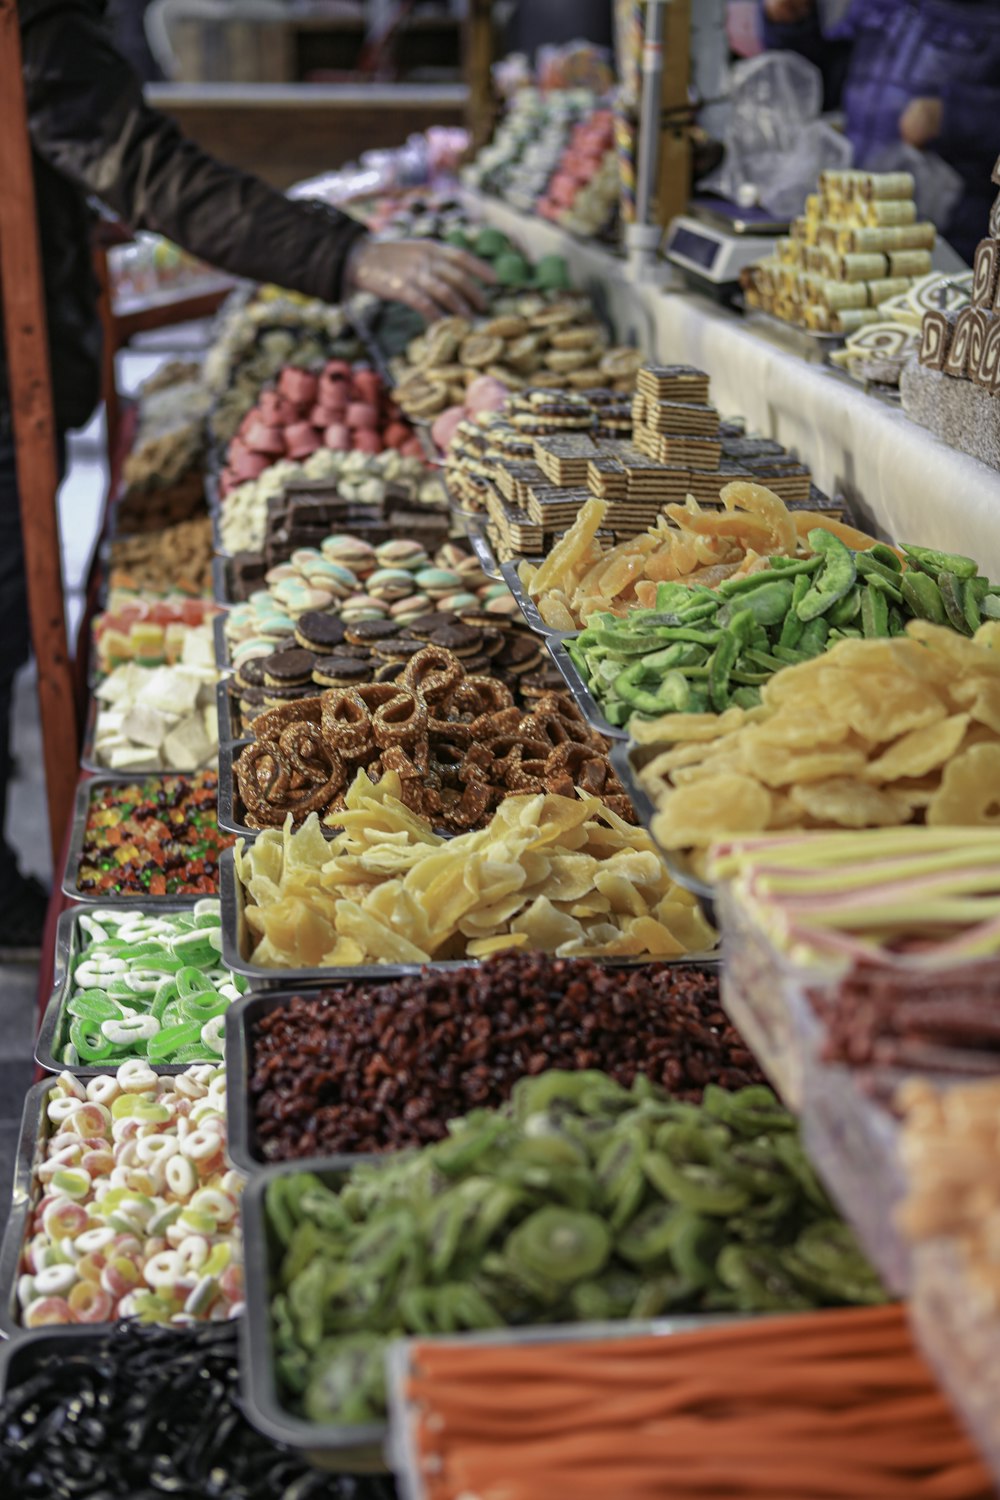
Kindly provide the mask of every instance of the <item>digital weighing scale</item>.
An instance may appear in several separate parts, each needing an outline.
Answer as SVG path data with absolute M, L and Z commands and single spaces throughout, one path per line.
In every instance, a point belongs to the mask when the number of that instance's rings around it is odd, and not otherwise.
M 788 221 L 778 221 L 766 210 L 757 206 L 743 207 L 720 198 L 705 197 L 691 201 L 689 212 L 672 220 L 666 231 L 663 246 L 664 257 L 678 267 L 694 288 L 720 300 L 727 300 L 738 290 L 740 273 L 744 267 L 773 253 L 777 237 L 788 232 Z

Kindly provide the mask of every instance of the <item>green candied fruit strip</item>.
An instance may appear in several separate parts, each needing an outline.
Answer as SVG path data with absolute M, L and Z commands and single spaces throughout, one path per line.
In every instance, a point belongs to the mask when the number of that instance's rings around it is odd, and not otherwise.
M 909 607 L 914 616 L 942 625 L 947 624 L 947 617 L 940 589 L 934 579 L 927 574 L 910 570 L 903 576 L 902 585 L 904 601 Z
M 808 541 L 814 552 L 822 558 L 823 564 L 812 585 L 797 607 L 798 618 L 807 623 L 826 613 L 836 602 L 850 592 L 856 582 L 857 566 L 854 554 L 833 534 L 821 528 L 815 528 L 808 533 Z
M 964 580 L 974 577 L 978 574 L 978 565 L 974 559 L 961 555 L 904 543 L 902 549 L 908 560 L 929 575 L 936 577 L 943 571 L 947 571 Z
M 966 589 L 962 581 L 955 574 L 943 569 L 938 576 L 938 584 L 947 617 L 947 622 L 957 631 L 965 635 L 971 635 L 972 631 L 966 617 Z

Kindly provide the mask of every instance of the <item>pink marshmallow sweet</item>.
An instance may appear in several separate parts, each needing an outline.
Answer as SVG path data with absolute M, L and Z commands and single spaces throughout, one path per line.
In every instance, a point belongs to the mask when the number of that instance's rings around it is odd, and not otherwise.
M 431 431 L 432 440 L 440 452 L 447 452 L 456 428 L 465 416 L 465 410 L 463 406 L 455 405 L 446 409 L 437 416 L 432 424 Z
M 498 410 L 503 404 L 509 394 L 508 388 L 499 380 L 491 376 L 486 375 L 478 377 L 470 384 L 466 393 L 466 406 L 470 414 L 486 411 Z
M 400 449 L 412 437 L 412 431 L 407 424 L 400 422 L 391 422 L 384 430 L 382 435 L 386 447 Z
M 261 393 L 256 409 L 259 419 L 268 425 L 283 427 L 295 419 L 296 413 L 294 404 L 276 390 L 267 390 Z
M 353 445 L 356 450 L 374 454 L 383 451 L 383 442 L 381 436 L 371 428 L 359 428 L 353 432 Z
M 323 435 L 325 446 L 334 451 L 348 451 L 351 446 L 351 434 L 347 426 L 342 422 L 334 422 L 327 426 Z
M 266 424 L 262 421 L 258 420 L 251 424 L 244 436 L 247 447 L 257 453 L 278 457 L 285 452 L 285 438 L 281 429 Z
M 278 391 L 298 406 L 312 405 L 316 399 L 318 383 L 317 377 L 310 372 L 288 365 L 281 372 L 278 382 Z
M 369 429 L 374 430 L 377 426 L 377 413 L 375 407 L 366 402 L 358 401 L 350 404 L 347 409 L 346 418 L 347 425 L 353 429 Z

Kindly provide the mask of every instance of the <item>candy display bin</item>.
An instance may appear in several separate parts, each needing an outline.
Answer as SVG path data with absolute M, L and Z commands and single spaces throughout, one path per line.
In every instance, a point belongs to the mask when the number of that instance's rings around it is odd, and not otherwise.
M 281 1258 L 281 1248 L 268 1223 L 264 1202 L 268 1187 L 278 1177 L 303 1170 L 297 1163 L 264 1170 L 249 1180 L 242 1201 L 247 1310 L 240 1327 L 241 1382 L 249 1420 L 265 1435 L 296 1449 L 318 1468 L 343 1473 L 385 1472 L 383 1446 L 387 1433 L 385 1421 L 354 1425 L 316 1424 L 290 1413 L 283 1405 L 278 1386 L 271 1314 L 271 1281 Z M 340 1186 L 351 1160 L 331 1158 L 319 1174 L 328 1186 Z
M 716 901 L 720 927 L 726 940 L 721 992 L 724 1007 L 788 1107 L 798 1113 L 804 1108 L 805 1057 L 818 1046 L 820 1028 L 807 998 L 807 991 L 830 987 L 837 981 L 833 970 L 799 967 L 777 950 L 757 924 L 751 920 L 730 883 L 724 882 L 717 888 Z
M 419 1457 L 414 1409 L 407 1392 L 417 1350 L 428 1343 L 480 1349 L 587 1343 L 621 1338 L 664 1337 L 695 1332 L 699 1329 L 745 1321 L 747 1314 L 707 1314 L 620 1322 L 595 1322 L 494 1330 L 434 1338 L 397 1339 L 389 1347 L 386 1358 L 386 1387 L 390 1427 L 385 1449 L 387 1461 L 394 1475 L 400 1500 L 428 1500 L 428 1492 Z M 553 1495 L 550 1500 L 572 1500 L 569 1496 Z
M 943 1239 L 922 1244 L 914 1249 L 910 1313 L 918 1342 L 992 1471 L 1000 1491 L 1000 1315 L 970 1283 L 964 1267 L 962 1250 L 957 1242 Z
M 803 1138 L 807 1153 L 830 1194 L 854 1230 L 861 1245 L 890 1292 L 905 1296 L 911 1284 L 911 1249 L 894 1225 L 894 1212 L 906 1191 L 906 1175 L 899 1154 L 899 1122 L 887 1107 L 865 1094 L 862 1075 L 844 1065 L 823 1063 L 812 1049 L 806 1048 L 804 1062 L 802 1118 Z

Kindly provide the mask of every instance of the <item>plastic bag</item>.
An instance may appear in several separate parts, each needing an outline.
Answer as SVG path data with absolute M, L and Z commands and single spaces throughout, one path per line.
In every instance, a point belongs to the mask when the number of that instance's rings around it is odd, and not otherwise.
M 774 52 L 739 63 L 733 68 L 730 115 L 724 141 L 727 153 L 721 167 L 701 183 L 701 189 L 740 203 L 760 203 L 778 218 L 791 218 L 802 212 L 807 194 L 813 191 L 820 171 L 850 166 L 853 152 L 849 141 L 820 119 L 824 84 L 819 70 L 805 59 L 792 52 Z
M 866 170 L 877 172 L 911 172 L 915 182 L 914 195 L 917 206 L 918 219 L 929 220 L 938 225 L 947 225 L 956 206 L 964 192 L 963 179 L 957 171 L 933 151 L 919 150 L 899 140 L 869 155 L 863 164 Z

